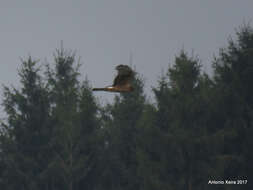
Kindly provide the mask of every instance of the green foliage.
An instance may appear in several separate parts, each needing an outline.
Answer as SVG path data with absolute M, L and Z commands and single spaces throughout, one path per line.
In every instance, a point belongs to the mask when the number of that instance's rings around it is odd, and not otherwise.
M 48 64 L 44 83 L 38 68 L 37 64 L 29 58 L 28 61 L 24 61 L 19 74 L 21 78 L 21 82 L 22 86 L 21 90 L 5 88 L 4 99 L 4 105 L 8 120 L 2 124 L 3 129 L 1 135 L 1 167 L 5 168 L 1 175 L 1 185 L 7 189 L 80 189 L 83 185 L 92 188 L 96 182 L 94 179 L 97 153 L 97 132 L 99 124 L 97 117 L 97 106 L 87 80 L 81 86 L 78 79 L 78 74 L 79 64 L 75 69 L 75 55 L 61 49 L 55 53 L 55 68 L 51 69 Z
M 229 39 L 228 47 L 220 50 L 220 54 L 213 61 L 214 74 L 213 78 L 202 72 L 199 59 L 182 51 L 175 57 L 175 62 L 160 79 L 157 87 L 152 89 L 156 100 L 154 104 L 147 102 L 143 89 L 145 84 L 137 72 L 133 83 L 135 91 L 128 93 L 122 93 L 115 96 L 114 102 L 103 107 L 98 104 L 88 80 L 81 81 L 79 72 L 80 66 L 75 59 L 76 55 L 63 49 L 57 50 L 54 56 L 54 62 L 46 66 L 46 72 L 42 73 L 37 62 L 29 58 L 23 62 L 19 72 L 21 88 L 14 88 L 4 87 L 3 106 L 7 116 L 6 120 L 1 121 L 0 140 L 0 188 L 6 190 L 20 189 L 25 190 L 77 190 L 81 189 L 98 190 L 129 190 L 186 189 L 207 190 L 216 188 L 225 190 L 230 189 L 252 189 L 251 179 L 253 175 L 253 155 L 251 149 L 253 145 L 252 134 L 253 102 L 251 85 L 253 80 L 253 29 L 249 26 L 243 26 L 237 33 L 236 40 Z M 208 180 L 248 180 L 249 185 L 208 185 Z
M 201 189 L 207 180 L 210 168 L 207 164 L 211 162 L 209 158 L 210 154 L 208 141 L 210 137 L 207 132 L 208 128 L 207 123 L 207 114 L 205 110 L 208 104 L 208 100 L 204 91 L 209 90 L 209 78 L 205 75 L 200 75 L 200 64 L 198 58 L 190 57 L 183 51 L 176 57 L 174 66 L 169 68 L 167 75 L 162 77 L 157 88 L 154 89 L 157 102 L 157 111 L 152 111 L 155 116 L 149 123 L 153 123 L 153 127 L 150 127 L 145 130 L 150 130 L 147 137 L 143 137 L 140 139 L 149 138 L 153 140 L 147 140 L 143 148 L 149 151 L 142 153 L 146 160 L 153 168 L 149 173 L 144 171 L 148 178 L 144 181 L 148 181 L 147 186 L 143 185 L 143 189 L 193 189 Z M 149 177 L 152 173 L 156 173 L 153 179 Z M 153 117 L 147 117 L 150 119 Z
M 214 61 L 214 65 L 216 89 L 216 95 L 221 108 L 220 112 L 224 115 L 220 120 L 220 129 L 224 139 L 223 149 L 221 153 L 222 160 L 227 163 L 223 165 L 224 175 L 225 178 L 245 178 L 249 179 L 252 175 L 252 168 L 250 163 L 253 157 L 249 145 L 252 144 L 252 138 L 248 137 L 252 135 L 252 120 L 253 100 L 252 96 L 253 66 L 253 29 L 249 26 L 243 26 L 237 33 L 237 41 L 231 39 L 227 48 L 221 49 L 219 57 Z
M 21 80 L 22 87 L 21 90 L 13 89 L 4 86 L 4 100 L 3 104 L 8 117 L 7 122 L 2 124 L 5 130 L 1 135 L 1 152 L 5 169 L 2 174 L 3 176 L 2 185 L 8 189 L 34 189 L 39 187 L 42 183 L 41 176 L 47 164 L 48 158 L 50 155 L 50 151 L 48 146 L 48 142 L 51 136 L 51 129 L 49 125 L 50 120 L 49 115 L 49 105 L 48 92 L 39 74 L 38 75 L 39 70 L 36 62 L 29 57 L 27 61 L 23 61 L 21 69 L 19 73 Z
M 137 124 L 140 117 L 142 113 L 145 101 L 145 97 L 143 93 L 143 83 L 139 76 L 136 73 L 137 77 L 134 79 L 133 84 L 135 91 L 132 93 L 123 93 L 115 97 L 114 105 L 108 105 L 106 109 L 106 113 L 104 116 L 110 124 L 105 126 L 106 148 L 104 153 L 107 166 L 104 168 L 103 175 L 104 176 L 103 180 L 106 185 L 106 189 L 138 189 L 138 179 L 136 169 L 137 171 L 136 148 L 137 128 Z

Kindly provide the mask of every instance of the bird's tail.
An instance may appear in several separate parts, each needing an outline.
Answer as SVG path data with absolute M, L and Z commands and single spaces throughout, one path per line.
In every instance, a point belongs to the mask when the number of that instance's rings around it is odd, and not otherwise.
M 106 91 L 106 88 L 93 88 L 92 91 Z
M 113 92 L 117 92 L 118 90 L 113 86 L 106 86 L 108 87 L 100 88 L 94 88 L 91 90 L 96 91 L 102 91 Z
M 99 88 L 94 88 L 91 90 L 96 91 L 113 91 L 114 88 L 110 86 L 109 87 Z

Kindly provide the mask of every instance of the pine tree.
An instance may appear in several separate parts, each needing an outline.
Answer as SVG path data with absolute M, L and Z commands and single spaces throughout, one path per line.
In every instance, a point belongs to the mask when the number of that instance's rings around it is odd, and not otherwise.
M 139 189 L 139 183 L 137 173 L 136 145 L 137 131 L 137 124 L 140 117 L 142 113 L 145 101 L 145 97 L 143 93 L 143 83 L 141 79 L 137 76 L 133 82 L 134 91 L 130 93 L 121 93 L 120 95 L 115 97 L 113 105 L 108 105 L 106 109 L 107 113 L 105 114 L 106 118 L 105 133 L 106 145 L 104 154 L 106 155 L 105 158 L 107 165 L 103 170 L 104 182 L 106 189 Z
M 78 78 L 78 72 L 79 66 L 75 67 L 75 55 L 67 52 L 62 49 L 56 52 L 54 66 L 52 70 L 48 64 L 45 78 L 40 75 L 37 63 L 30 58 L 26 61 L 23 61 L 22 67 L 19 73 L 21 78 L 22 90 L 12 89 L 5 87 L 4 100 L 3 104 L 7 115 L 7 121 L 2 123 L 1 127 L 0 144 L 0 169 L 0 180 L 1 188 L 7 189 L 41 189 L 45 190 L 56 189 L 81 189 L 85 188 L 92 189 L 96 189 L 96 177 L 99 173 L 97 167 L 98 163 L 99 147 L 98 135 L 99 129 L 99 123 L 97 115 L 98 107 L 94 98 L 87 80 L 80 84 Z
M 205 183 L 208 178 L 210 169 L 208 162 L 210 162 L 209 142 L 210 138 L 208 131 L 206 107 L 208 104 L 208 99 L 205 94 L 208 90 L 210 81 L 207 75 L 201 75 L 200 64 L 199 60 L 195 57 L 190 57 L 183 51 L 175 58 L 175 63 L 168 71 L 167 76 L 163 76 L 159 82 L 159 86 L 154 91 L 157 102 L 157 108 L 155 120 L 153 126 L 149 128 L 156 134 L 150 142 L 156 142 L 146 146 L 148 150 L 146 154 L 146 158 L 155 172 L 153 180 L 151 179 L 147 182 L 155 189 L 167 189 L 171 188 L 180 189 L 203 189 Z
M 70 190 L 75 189 L 81 189 L 84 187 L 92 189 L 95 184 L 94 179 L 91 179 L 95 169 L 96 141 L 96 132 L 98 128 L 98 123 L 96 118 L 97 106 L 94 98 L 91 93 L 91 89 L 88 84 L 88 81 L 84 82 L 81 86 L 78 80 L 79 72 L 78 74 L 79 64 L 75 69 L 75 55 L 70 52 L 66 52 L 62 47 L 55 56 L 55 69 L 51 70 L 48 66 L 47 74 L 51 100 L 51 105 L 52 128 L 53 128 L 52 137 L 50 144 L 54 156 L 48 166 L 45 176 L 47 179 L 52 181 L 50 189 L 66 189 Z
M 50 158 L 50 152 L 48 147 L 48 143 L 51 135 L 51 129 L 49 125 L 50 118 L 49 115 L 49 107 L 48 90 L 43 83 L 39 71 L 38 64 L 29 57 L 27 61 L 22 61 L 22 66 L 19 75 L 21 78 L 21 89 L 19 90 L 15 88 L 11 89 L 7 87 L 4 87 L 4 98 L 3 105 L 7 115 L 7 121 L 2 124 L 2 131 L 0 140 L 1 148 L 1 159 L 4 169 L 2 172 L 1 188 L 8 189 L 43 189 L 47 188 L 41 179 L 41 175 L 46 167 L 48 159 Z
M 223 168 L 224 170 L 223 177 L 233 179 L 249 179 L 253 176 L 252 169 L 252 164 L 253 155 L 250 146 L 253 142 L 251 137 L 253 134 L 252 122 L 253 104 L 252 92 L 253 70 L 253 31 L 252 27 L 245 25 L 238 30 L 236 40 L 230 39 L 229 42 L 228 47 L 221 49 L 218 57 L 214 61 L 215 81 L 217 94 L 219 95 L 219 113 L 223 116 L 219 125 L 220 131 L 223 135 L 224 144 L 220 159 L 224 164 Z M 247 187 L 251 189 L 253 185 Z

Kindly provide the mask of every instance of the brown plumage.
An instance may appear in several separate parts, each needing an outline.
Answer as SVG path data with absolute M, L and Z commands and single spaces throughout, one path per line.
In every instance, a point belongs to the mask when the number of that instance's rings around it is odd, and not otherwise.
M 134 73 L 130 67 L 126 65 L 118 65 L 116 68 L 116 69 L 118 72 L 118 73 L 113 82 L 113 84 L 112 86 L 108 86 L 103 88 L 94 88 L 91 90 L 96 91 L 101 91 L 118 92 L 129 92 L 133 91 L 133 87 L 132 87 L 131 83 L 130 83 L 134 76 Z

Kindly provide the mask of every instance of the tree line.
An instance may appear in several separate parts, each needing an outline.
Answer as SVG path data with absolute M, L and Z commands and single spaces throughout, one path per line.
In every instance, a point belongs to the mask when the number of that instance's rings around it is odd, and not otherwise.
M 94 96 L 88 79 L 81 81 L 79 77 L 79 67 L 75 54 L 62 48 L 55 52 L 53 64 L 45 65 L 43 73 L 39 63 L 30 57 L 26 60 L 22 60 L 22 64 L 19 74 L 21 84 L 20 88 L 4 86 L 2 102 L 7 119 L 1 121 L 0 136 L 0 189 L 7 190 L 119 190 L 201 190 L 218 189 L 222 190 L 241 189 L 252 189 L 253 165 L 253 137 L 253 90 L 252 86 L 253 78 L 253 30 L 251 26 L 243 26 L 237 31 L 236 39 L 229 39 L 226 48 L 220 49 L 219 55 L 214 58 L 212 66 L 214 75 L 210 76 L 202 71 L 201 63 L 197 56 L 190 56 L 183 50 L 176 56 L 173 65 L 169 67 L 166 73 L 159 78 L 157 87 L 153 88 L 155 103 L 148 102 L 144 91 L 144 83 L 137 71 L 133 83 L 135 91 L 131 93 L 124 93 L 117 95 L 112 103 L 102 106 Z M 207 184 L 213 180 L 244 180 L 242 185 L 221 185 Z

